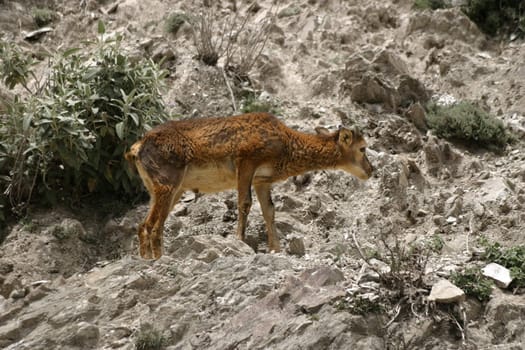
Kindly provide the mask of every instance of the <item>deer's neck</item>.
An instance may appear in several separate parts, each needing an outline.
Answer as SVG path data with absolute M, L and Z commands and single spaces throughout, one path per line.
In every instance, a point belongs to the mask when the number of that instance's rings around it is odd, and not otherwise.
M 289 148 L 289 160 L 287 166 L 290 173 L 297 174 L 308 171 L 324 169 L 331 169 L 336 168 L 338 162 L 341 158 L 341 153 L 334 137 L 307 134 L 297 132 L 292 136 Z

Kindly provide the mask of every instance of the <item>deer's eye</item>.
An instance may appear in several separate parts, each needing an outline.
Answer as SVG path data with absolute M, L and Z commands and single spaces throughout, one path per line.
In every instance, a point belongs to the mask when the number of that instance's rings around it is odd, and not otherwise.
M 366 151 L 366 147 L 362 147 L 361 149 L 360 147 L 360 152 L 363 153 L 367 152 Z

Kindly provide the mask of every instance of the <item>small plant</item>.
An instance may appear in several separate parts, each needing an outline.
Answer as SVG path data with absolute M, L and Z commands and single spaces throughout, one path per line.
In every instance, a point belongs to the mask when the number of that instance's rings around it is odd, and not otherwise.
M 316 322 L 318 322 L 320 319 L 319 315 L 316 313 L 309 315 L 310 320 Z
M 424 242 L 425 246 L 427 247 L 433 252 L 440 253 L 444 246 L 444 242 L 442 237 L 438 235 L 432 235 L 428 240 Z
M 443 8 L 447 7 L 445 1 L 443 0 L 415 0 L 413 5 L 414 7 L 415 8 L 423 10 L 428 9 L 434 10 Z
M 462 7 L 462 11 L 474 22 L 478 25 L 481 30 L 490 35 L 494 35 L 510 33 L 522 36 L 525 34 L 525 3 L 521 0 L 502 0 L 498 1 L 490 0 L 467 0 Z
M 471 296 L 477 298 L 480 302 L 484 302 L 489 300 L 492 290 L 493 285 L 491 281 L 487 278 L 483 276 L 481 270 L 478 268 L 468 268 L 460 272 L 456 272 L 451 274 L 451 282 L 458 287 L 464 291 L 466 295 Z
M 159 330 L 157 330 L 150 325 L 143 324 L 138 332 L 136 336 L 135 342 L 135 346 L 137 350 L 159 350 L 164 348 L 166 343 L 166 339 Z
M 502 121 L 469 102 L 461 102 L 448 106 L 442 106 L 432 103 L 427 106 L 428 111 L 427 118 L 429 127 L 440 137 L 453 140 L 458 140 L 496 150 L 500 150 L 513 140 L 512 136 L 506 129 Z
M 513 280 L 510 287 L 521 288 L 525 287 L 525 245 L 518 245 L 508 248 L 504 248 L 497 242 L 491 244 L 485 239 L 481 241 L 481 245 L 485 247 L 485 251 L 482 257 L 483 260 L 497 263 L 509 269 Z
M 274 104 L 269 101 L 262 101 L 258 99 L 254 94 L 250 94 L 242 101 L 241 110 L 244 114 L 245 113 L 266 112 L 274 114 L 278 114 L 278 110 Z
M 32 17 L 35 23 L 38 27 L 42 27 L 47 25 L 53 22 L 56 17 L 56 16 L 55 12 L 47 8 L 33 8 L 31 12 Z
M 180 28 L 184 23 L 188 21 L 188 16 L 183 13 L 179 13 L 178 12 L 170 14 L 166 19 L 165 22 L 165 31 L 169 33 L 176 34 Z
M 341 311 L 345 310 L 353 314 L 360 315 L 376 314 L 384 312 L 385 310 L 384 306 L 377 300 L 371 300 L 370 298 L 357 295 L 349 299 L 344 299 L 340 300 L 334 305 L 337 310 Z

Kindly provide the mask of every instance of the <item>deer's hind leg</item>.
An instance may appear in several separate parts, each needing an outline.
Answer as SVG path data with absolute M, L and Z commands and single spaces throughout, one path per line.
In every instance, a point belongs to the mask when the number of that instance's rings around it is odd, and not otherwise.
M 181 169 L 179 173 L 173 178 L 177 180 L 168 185 L 150 182 L 147 186 L 151 198 L 150 209 L 145 221 L 140 225 L 138 234 L 140 247 L 140 254 L 143 259 L 157 259 L 162 256 L 163 238 L 163 229 L 166 218 L 182 194 L 181 184 L 186 170 Z
M 280 252 L 280 244 L 275 224 L 275 212 L 274 205 L 271 198 L 271 184 L 262 183 L 262 184 L 253 185 L 261 207 L 267 230 L 268 238 L 268 251 Z

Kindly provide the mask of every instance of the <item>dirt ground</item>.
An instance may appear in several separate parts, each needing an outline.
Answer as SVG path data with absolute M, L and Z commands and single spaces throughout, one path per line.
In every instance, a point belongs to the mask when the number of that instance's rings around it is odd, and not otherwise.
M 281 1 L 259 0 L 257 11 L 248 14 L 248 28 L 255 30 L 268 13 L 277 13 L 268 41 L 250 75 L 251 86 L 235 85 L 236 92 L 251 88 L 259 98 L 276 106 L 275 114 L 290 127 L 313 134 L 315 126 L 358 125 L 365 133 L 376 172 L 366 183 L 340 171 L 321 171 L 290 179 L 274 186 L 273 197 L 276 208 L 276 223 L 285 252 L 268 254 L 261 210 L 255 201 L 250 215 L 247 245 L 234 239 L 237 220 L 235 191 L 197 197 L 188 192 L 170 215 L 165 226 L 165 256 L 154 262 L 139 259 L 135 231 L 148 212 L 147 202 L 121 213 L 96 210 L 97 202 L 85 204 L 86 209 L 37 209 L 12 227 L 0 250 L 0 348 L 12 349 L 134 349 L 148 331 L 162 341 L 166 349 L 523 349 L 524 345 L 525 297 L 496 287 L 488 303 L 469 298 L 460 305 L 467 315 L 460 323 L 442 316 L 456 313 L 455 305 L 433 305 L 421 297 L 420 309 L 396 309 L 395 302 L 381 312 L 354 313 L 350 306 L 356 294 L 383 298 L 383 287 L 366 267 L 355 244 L 365 251 L 379 250 L 384 234 L 397 237 L 403 246 L 436 239 L 444 245 L 432 255 L 423 272 L 429 287 L 418 295 L 426 294 L 437 280 L 472 263 L 479 249 L 480 236 L 507 246 L 524 244 L 525 206 L 525 44 L 522 39 L 498 41 L 488 38 L 458 9 L 415 11 L 410 0 L 327 0 Z M 166 15 L 174 12 L 195 13 L 204 10 L 199 1 L 121 0 L 112 12 L 112 1 L 46 1 L 58 14 L 51 31 L 35 42 L 24 41 L 24 34 L 35 29 L 30 9 L 41 1 L 0 1 L 0 38 L 16 42 L 35 52 L 62 50 L 96 35 L 97 20 L 105 20 L 107 32 L 121 33 L 130 55 L 170 56 L 165 101 L 171 113 L 184 116 L 225 116 L 234 114 L 230 92 L 220 69 L 198 62 L 190 28 L 183 26 L 175 35 L 164 32 Z M 403 101 L 415 104 L 430 100 L 476 100 L 513 130 L 518 141 L 508 146 L 502 154 L 448 142 L 436 137 Z M 234 1 L 214 1 L 216 18 L 230 15 Z M 246 2 L 238 2 L 240 14 L 248 13 Z

